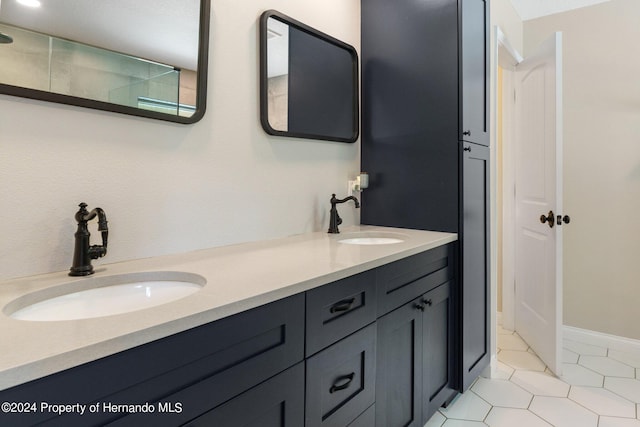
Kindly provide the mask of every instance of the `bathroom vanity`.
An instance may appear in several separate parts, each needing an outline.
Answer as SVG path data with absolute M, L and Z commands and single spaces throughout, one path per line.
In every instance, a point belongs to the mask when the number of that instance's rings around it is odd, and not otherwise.
M 365 226 L 343 229 L 341 234 L 316 233 L 96 267 L 96 275 L 119 275 L 143 272 L 180 271 L 205 277 L 207 283 L 193 295 L 159 306 L 112 316 L 64 321 L 37 322 L 12 319 L 6 307 L 18 298 L 60 286 L 61 282 L 88 283 L 61 273 L 14 280 L 1 284 L 3 355 L 0 368 L 1 402 L 34 403 L 31 413 L 0 413 L 0 423 L 13 425 L 76 426 L 99 425 L 128 426 L 232 426 L 422 426 L 439 406 L 455 397 L 458 372 L 457 267 L 457 234 Z M 42 409 L 42 403 L 77 405 L 68 408 L 71 413 L 60 415 Z M 372 245 L 362 244 L 381 240 L 395 243 Z

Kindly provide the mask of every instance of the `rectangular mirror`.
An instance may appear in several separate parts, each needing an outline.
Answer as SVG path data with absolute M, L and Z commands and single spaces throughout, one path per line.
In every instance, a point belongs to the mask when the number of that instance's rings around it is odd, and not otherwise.
M 273 135 L 327 140 L 343 142 L 353 142 L 357 140 L 359 131 L 358 82 L 358 63 L 357 52 L 352 46 L 314 29 L 274 10 L 262 13 L 260 24 L 261 123 L 266 132 Z
M 210 0 L 143 0 L 129 1 L 107 0 L 0 0 L 0 93 L 182 123 L 194 123 L 203 117 L 206 106 L 207 68 Z

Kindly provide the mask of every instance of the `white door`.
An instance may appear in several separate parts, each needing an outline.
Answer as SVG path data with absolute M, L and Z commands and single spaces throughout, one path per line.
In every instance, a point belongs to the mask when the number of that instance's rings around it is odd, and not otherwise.
M 556 33 L 539 47 L 537 52 L 522 61 L 516 68 L 516 119 L 515 170 L 516 216 L 515 221 L 516 234 L 515 239 L 515 329 L 555 374 L 561 375 L 562 328 L 562 226 L 557 224 L 557 215 L 562 214 L 562 33 Z

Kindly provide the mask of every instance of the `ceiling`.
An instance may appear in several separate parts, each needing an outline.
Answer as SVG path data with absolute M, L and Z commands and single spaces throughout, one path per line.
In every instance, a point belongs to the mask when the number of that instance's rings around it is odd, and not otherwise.
M 0 22 L 98 47 L 128 54 L 181 68 L 195 70 L 197 66 L 199 17 L 200 0 L 41 0 L 41 6 L 37 8 L 26 7 L 13 0 L 0 0 Z
M 538 18 L 544 16 L 593 5 L 610 1 L 611 0 L 510 0 L 512 4 L 523 21 Z

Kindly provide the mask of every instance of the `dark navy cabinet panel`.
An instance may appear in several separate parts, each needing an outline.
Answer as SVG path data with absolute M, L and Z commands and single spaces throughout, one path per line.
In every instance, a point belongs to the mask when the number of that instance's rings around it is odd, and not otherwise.
M 423 344 L 423 360 L 425 372 L 423 376 L 423 398 L 422 423 L 426 423 L 433 414 L 456 394 L 454 388 L 455 384 L 454 379 L 456 366 L 454 357 L 455 345 L 455 335 L 452 327 L 455 323 L 453 316 L 454 312 L 451 295 L 451 287 L 456 283 L 452 281 L 444 284 L 424 295 L 421 302 L 425 307 L 423 322 L 424 337 Z
M 376 320 L 376 288 L 375 284 L 376 270 L 370 270 L 306 292 L 306 357 L 310 356 L 325 347 L 354 332 L 372 322 Z
M 462 190 L 464 199 L 462 253 L 463 262 L 461 275 L 462 313 L 462 391 L 466 390 L 483 369 L 489 364 L 490 359 L 489 336 L 490 338 L 489 319 L 490 300 L 489 293 L 489 177 L 489 148 L 482 145 L 463 143 L 463 183 Z
M 461 122 L 459 139 L 488 146 L 489 140 L 489 58 L 488 50 L 489 46 L 489 5 L 487 0 L 460 0 L 461 6 L 461 56 L 460 60 L 461 96 Z
M 310 358 L 306 362 L 307 377 L 306 388 L 306 427 L 337 426 L 346 426 L 358 417 L 364 411 L 373 404 L 375 399 L 376 359 L 376 328 L 374 323 L 336 343 Z
M 377 361 L 378 367 L 376 379 L 376 427 L 422 427 L 422 379 L 424 366 L 422 360 L 423 344 L 423 327 L 422 312 L 417 308 L 421 303 L 421 298 L 417 298 L 377 320 L 378 335 L 378 342 Z
M 302 362 L 275 377 L 255 387 L 226 403 L 186 424 L 185 427 L 304 427 L 304 368 Z
M 458 13 L 456 1 L 382 0 L 361 0 L 362 114 L 361 162 L 363 170 L 370 174 L 370 186 L 362 195 L 361 223 L 452 232 L 458 232 L 458 218 L 450 213 L 457 210 L 458 173 L 456 141 L 458 137 L 458 38 L 457 33 Z
M 375 427 L 375 405 L 372 405 L 355 420 L 346 427 Z

